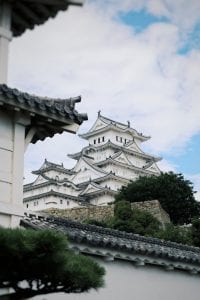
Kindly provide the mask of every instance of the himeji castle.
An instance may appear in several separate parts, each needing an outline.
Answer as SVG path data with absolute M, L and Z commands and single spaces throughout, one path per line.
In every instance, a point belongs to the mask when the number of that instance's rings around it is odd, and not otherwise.
M 35 181 L 24 186 L 24 208 L 32 210 L 42 210 L 52 208 L 56 208 L 63 209 L 81 206 L 96 205 L 106 205 L 114 200 L 116 193 L 122 186 L 127 185 L 130 180 L 134 180 L 141 176 L 148 176 L 160 174 L 160 170 L 156 164 L 161 158 L 150 155 L 142 151 L 141 144 L 151 138 L 144 135 L 131 127 L 130 122 L 123 124 L 103 116 L 99 111 L 97 119 L 94 124 L 88 132 L 80 135 L 81 138 L 88 140 L 88 146 L 84 147 L 80 152 L 67 155 L 77 161 L 73 169 L 66 169 L 63 165 L 53 163 L 45 160 L 40 169 L 32 172 L 37 176 Z

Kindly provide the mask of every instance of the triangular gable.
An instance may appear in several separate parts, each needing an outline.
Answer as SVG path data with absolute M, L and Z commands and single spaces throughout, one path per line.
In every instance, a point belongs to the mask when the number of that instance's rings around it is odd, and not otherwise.
M 32 184 L 32 186 L 33 186 L 49 181 L 47 180 L 42 176 L 40 174 Z
M 104 188 L 100 186 L 96 185 L 98 184 L 91 183 L 79 194 L 82 195 L 87 194 L 99 191 L 99 190 L 103 190 Z
M 135 141 L 132 141 L 126 145 L 125 144 L 125 148 L 135 152 L 143 153 L 143 152 L 136 143 Z
M 73 170 L 77 173 L 69 179 L 76 184 L 78 183 L 85 182 L 90 180 L 95 179 L 102 176 L 105 176 L 106 172 L 102 170 L 95 166 L 93 166 L 87 162 L 87 160 L 81 157 L 79 161 L 77 163 Z
M 160 170 L 156 164 L 157 163 L 152 163 L 152 165 L 147 168 L 146 169 L 146 170 L 157 173 L 160 173 Z
M 92 165 L 85 157 L 81 157 L 75 166 L 72 170 L 75 172 L 77 172 L 89 170 L 96 173 L 96 174 L 101 175 L 101 176 L 106 174 L 106 172 L 105 172 L 99 168 L 95 166 Z
M 91 129 L 88 131 L 90 132 L 98 130 L 107 126 L 108 125 L 104 122 L 98 117 Z
M 119 154 L 112 157 L 114 160 L 124 164 L 133 165 L 131 163 L 123 152 L 120 152 Z

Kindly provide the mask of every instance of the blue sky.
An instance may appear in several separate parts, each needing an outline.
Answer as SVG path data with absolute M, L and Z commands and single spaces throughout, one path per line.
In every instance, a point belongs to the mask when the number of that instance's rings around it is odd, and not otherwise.
M 131 121 L 131 125 L 140 132 L 153 137 L 144 147 L 146 151 L 164 157 L 159 167 L 164 171 L 171 170 L 182 173 L 195 184 L 195 189 L 200 190 L 200 168 L 198 156 L 200 145 L 200 103 L 199 99 L 200 91 L 200 0 L 148 0 L 91 0 L 85 2 L 83 7 L 72 7 L 66 12 L 59 13 L 57 17 L 38 27 L 33 31 L 28 31 L 21 37 L 13 40 L 10 49 L 9 85 L 13 86 L 25 91 L 39 95 L 64 98 L 82 95 L 82 102 L 77 107 L 78 111 L 88 113 L 89 120 L 82 125 L 79 132 L 84 132 L 91 127 L 97 116 L 98 109 L 104 115 L 122 122 Z M 71 167 L 71 162 L 66 155 L 77 151 L 86 143 L 76 136 L 64 134 L 29 147 L 25 161 L 25 175 L 27 179 L 31 179 L 30 173 L 34 169 L 39 168 L 45 158 L 59 163 L 63 161 L 66 167 Z
M 175 166 L 176 171 L 188 175 L 186 174 L 194 175 L 200 173 L 200 159 L 199 155 L 200 143 L 200 133 L 198 134 L 192 135 L 185 145 L 184 149 L 178 150 L 178 152 L 176 148 L 168 152 L 162 151 L 160 153 L 163 157 L 165 159 L 173 165 Z M 137 11 L 131 10 L 127 12 L 119 12 L 118 16 L 118 20 L 123 23 L 129 26 L 133 29 L 136 34 L 139 34 L 144 31 L 150 26 L 157 23 L 170 23 L 170 20 L 165 16 L 160 15 L 158 16 L 152 14 L 143 8 L 143 9 Z M 190 30 L 185 36 L 180 48 L 177 49 L 177 54 L 186 55 L 195 49 L 200 51 L 200 11 L 199 14 L 199 20 Z M 200 70 L 199 75 L 200 77 Z

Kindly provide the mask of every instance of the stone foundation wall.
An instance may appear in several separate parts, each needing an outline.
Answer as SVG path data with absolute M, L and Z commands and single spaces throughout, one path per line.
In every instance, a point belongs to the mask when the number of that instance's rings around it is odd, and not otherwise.
M 80 221 L 81 222 L 87 219 L 94 219 L 99 221 L 103 221 L 110 217 L 114 216 L 114 205 L 110 205 L 106 206 L 102 206 L 84 207 L 78 207 L 70 209 L 53 209 L 45 210 L 45 212 L 55 216 L 68 218 L 74 220 Z M 154 200 L 150 201 L 138 202 L 131 204 L 132 208 L 136 208 L 142 210 L 150 212 L 153 216 L 157 218 L 163 225 L 167 223 L 170 223 L 170 219 L 168 214 L 163 210 L 158 200 Z

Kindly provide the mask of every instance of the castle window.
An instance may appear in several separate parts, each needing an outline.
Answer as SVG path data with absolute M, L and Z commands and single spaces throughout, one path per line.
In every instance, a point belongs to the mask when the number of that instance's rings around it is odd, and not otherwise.
M 124 142 L 126 145 L 127 140 L 126 138 Z
M 94 139 L 94 144 L 96 144 L 96 139 Z
M 69 206 L 70 202 L 71 201 L 67 200 L 67 206 Z
M 122 144 L 123 139 L 122 141 L 122 137 L 120 137 L 120 141 Z
M 116 141 L 120 140 L 119 139 L 118 135 L 117 137 L 116 135 Z
M 27 209 L 29 205 L 27 203 L 26 205 Z
M 59 180 L 59 176 L 55 176 L 55 180 L 58 181 Z
M 103 143 L 105 141 L 105 137 L 103 135 L 102 140 Z
M 98 138 L 98 143 L 100 143 L 100 138 Z
M 61 198 L 60 200 L 60 204 L 63 204 L 63 200 Z

